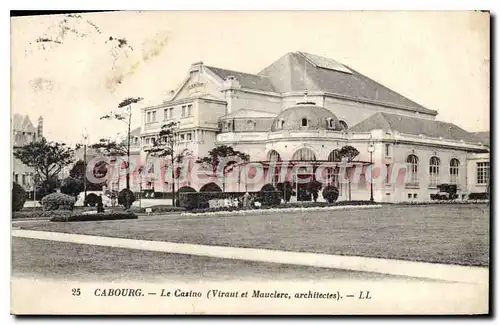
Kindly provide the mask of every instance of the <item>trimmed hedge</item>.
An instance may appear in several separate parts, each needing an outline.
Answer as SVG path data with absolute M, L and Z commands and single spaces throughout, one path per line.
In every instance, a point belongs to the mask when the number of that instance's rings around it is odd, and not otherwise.
M 12 193 L 12 205 L 11 207 L 13 212 L 16 211 L 20 211 L 23 207 L 25 203 L 27 196 L 26 192 L 21 185 L 17 184 L 18 183 L 13 182 Z
M 113 212 L 109 213 L 85 214 L 54 215 L 49 221 L 56 222 L 65 222 L 86 221 L 99 221 L 112 220 L 133 219 L 137 219 L 137 215 L 131 212 Z
M 73 213 L 69 210 L 57 210 L 45 211 L 39 210 L 41 211 L 24 211 L 14 212 L 12 215 L 12 219 L 35 219 L 39 218 L 44 219 L 49 219 L 55 216 L 68 216 L 72 214 Z
M 261 190 L 259 194 L 259 200 L 262 204 L 267 205 L 279 205 L 281 202 L 280 191 L 277 191 L 275 187 L 271 184 L 265 184 L 261 189 Z
M 329 186 L 324 187 L 322 191 L 322 195 L 325 200 L 330 203 L 331 203 L 335 202 L 338 198 L 339 194 L 339 189 L 332 185 L 327 185 Z
M 119 192 L 118 197 L 118 204 L 122 205 L 127 209 L 131 207 L 133 202 L 136 200 L 134 193 L 131 190 L 123 189 Z
M 43 210 L 47 211 L 54 210 L 73 210 L 75 202 L 75 198 L 73 196 L 61 193 L 53 193 L 44 197 L 41 201 L 42 207 L 43 205 Z
M 470 193 L 468 197 L 469 200 L 488 200 L 488 193 Z
M 94 193 L 88 193 L 84 201 L 84 205 L 88 205 L 93 207 L 98 205 L 101 201 L 102 204 L 102 197 L 101 197 Z

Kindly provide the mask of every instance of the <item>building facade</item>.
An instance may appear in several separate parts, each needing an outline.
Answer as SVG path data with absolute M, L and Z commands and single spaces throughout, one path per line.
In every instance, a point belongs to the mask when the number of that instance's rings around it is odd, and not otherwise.
M 28 115 L 14 114 L 12 118 L 13 146 L 13 150 L 35 141 L 37 141 L 43 137 L 43 118 L 39 116 L 37 127 L 34 126 Z M 27 191 L 32 192 L 34 184 L 34 169 L 25 165 L 19 160 L 13 156 L 12 167 L 13 182 L 15 182 L 22 186 Z
M 436 120 L 437 112 L 422 106 L 335 60 L 302 52 L 293 52 L 285 55 L 258 73 L 252 74 L 212 67 L 199 62 L 193 64 L 178 89 L 169 93 L 169 98 L 160 104 L 142 109 L 142 123 L 136 144 L 142 161 L 149 160 L 147 151 L 165 123 L 178 122 L 175 153 L 187 152 L 194 158 L 206 156 L 212 148 L 221 145 L 229 146 L 250 156 L 249 164 L 239 164 L 228 172 L 227 178 L 214 180 L 227 191 L 257 191 L 266 183 L 276 184 L 291 179 L 296 190 L 292 200 L 302 200 L 299 178 L 321 179 L 322 185 L 333 184 L 340 189 L 340 199 L 367 200 L 372 192 L 376 202 L 392 202 L 429 200 L 431 194 L 437 193 L 439 184 L 456 184 L 460 198 L 472 193 L 487 191 L 489 180 L 489 145 L 484 139 L 453 124 Z M 170 178 L 151 173 L 146 181 L 139 180 L 141 187 L 155 182 L 158 188 L 168 189 Z M 355 147 L 359 153 L 351 162 L 338 156 L 338 150 L 346 146 Z M 179 181 L 179 186 L 186 185 L 199 190 L 204 184 L 190 177 Z M 192 167 L 185 167 L 192 174 Z M 255 171 L 258 165 L 263 171 Z

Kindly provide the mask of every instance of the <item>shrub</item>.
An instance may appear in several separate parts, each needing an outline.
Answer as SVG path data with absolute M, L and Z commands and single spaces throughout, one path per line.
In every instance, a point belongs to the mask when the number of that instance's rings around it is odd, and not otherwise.
M 27 196 L 26 192 L 25 191 L 22 187 L 22 186 L 14 182 L 13 181 L 12 194 L 12 211 L 20 211 L 23 207 L 25 203 Z
M 94 193 L 89 193 L 85 199 L 84 202 L 85 207 L 87 205 L 88 205 L 93 207 L 99 205 L 97 204 L 102 203 L 102 197 L 101 197 Z
M 49 219 L 56 216 L 58 217 L 63 216 L 67 216 L 71 215 L 72 212 L 69 210 L 58 210 L 44 211 L 41 210 L 37 211 L 22 211 L 14 212 L 12 215 L 12 219 L 22 219 L 35 218 L 39 218 L 43 219 L 44 218 Z
M 313 180 L 307 184 L 307 188 L 308 190 L 312 195 L 314 202 L 317 202 L 318 196 L 318 194 L 321 189 L 323 185 L 319 181 L 315 180 Z
M 132 203 L 136 200 L 134 194 L 131 190 L 123 189 L 119 192 L 118 197 L 118 204 L 122 205 L 127 209 L 129 209 L 132 205 Z
M 137 215 L 131 212 L 113 212 L 109 213 L 84 214 L 82 214 L 54 215 L 49 221 L 56 222 L 63 222 L 84 221 L 97 221 L 112 220 L 133 219 L 137 219 Z
M 84 190 L 84 185 L 82 181 L 78 179 L 71 177 L 67 177 L 67 178 L 63 180 L 61 187 L 61 193 L 62 193 L 74 196 L 78 196 L 78 194 Z
M 261 189 L 260 193 L 260 197 L 259 197 L 262 204 L 267 205 L 278 205 L 281 203 L 280 194 L 272 184 L 265 184 Z
M 182 195 L 182 193 L 196 193 L 196 190 L 193 188 L 188 186 L 184 186 L 178 189 L 177 202 L 176 206 L 184 208 L 192 206 L 197 206 L 197 196 Z
M 53 178 L 51 179 L 42 181 L 42 182 L 36 184 L 35 192 L 36 198 L 36 200 L 40 201 L 46 196 L 52 193 L 55 193 L 60 184 L 59 185 L 60 181 L 57 179 Z
M 200 192 L 222 192 L 222 190 L 218 185 L 213 182 L 203 185 L 200 189 Z
M 323 197 L 327 202 L 331 203 L 335 202 L 338 198 L 339 194 L 339 189 L 332 185 L 329 185 L 325 187 L 324 188 L 322 192 Z
M 276 184 L 277 190 L 280 191 L 280 194 L 283 199 L 285 202 L 289 202 L 294 192 L 293 189 L 292 183 L 288 181 L 284 181 L 286 182 Z
M 41 201 L 44 211 L 57 210 L 73 210 L 75 202 L 75 198 L 69 195 L 61 193 L 53 193 L 44 197 Z
M 488 198 L 488 193 L 470 193 L 468 199 L 471 200 L 487 200 Z

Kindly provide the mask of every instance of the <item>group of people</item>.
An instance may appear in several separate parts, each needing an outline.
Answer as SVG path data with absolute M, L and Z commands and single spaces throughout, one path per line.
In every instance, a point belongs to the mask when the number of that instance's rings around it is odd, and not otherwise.
M 260 206 L 260 202 L 257 201 L 257 197 L 255 194 L 251 194 L 247 192 L 243 195 L 243 196 L 231 198 L 227 198 L 222 200 L 223 206 L 228 207 L 240 207 L 245 208 L 256 207 Z

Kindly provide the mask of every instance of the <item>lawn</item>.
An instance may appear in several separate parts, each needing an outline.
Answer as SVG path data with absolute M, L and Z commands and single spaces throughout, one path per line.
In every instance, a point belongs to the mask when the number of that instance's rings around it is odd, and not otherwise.
M 360 272 L 354 272 L 321 268 L 234 260 L 146 251 L 77 244 L 14 237 L 12 243 L 12 275 L 18 277 L 29 277 L 50 279 L 87 281 L 121 281 L 125 280 L 144 281 L 163 281 L 167 280 L 184 281 L 232 280 L 236 277 L 240 280 L 323 280 L 342 279 L 346 280 L 367 279 L 385 279 L 409 281 L 409 278 L 383 275 Z
M 289 251 L 306 252 L 375 257 L 466 265 L 488 266 L 489 262 L 489 204 L 472 204 L 470 205 L 433 205 L 417 206 L 387 205 L 377 209 L 338 211 L 304 212 L 291 212 L 260 215 L 230 216 L 182 216 L 144 217 L 137 220 L 94 222 L 22 224 L 22 229 L 29 229 L 161 241 L 213 245 L 273 249 Z

